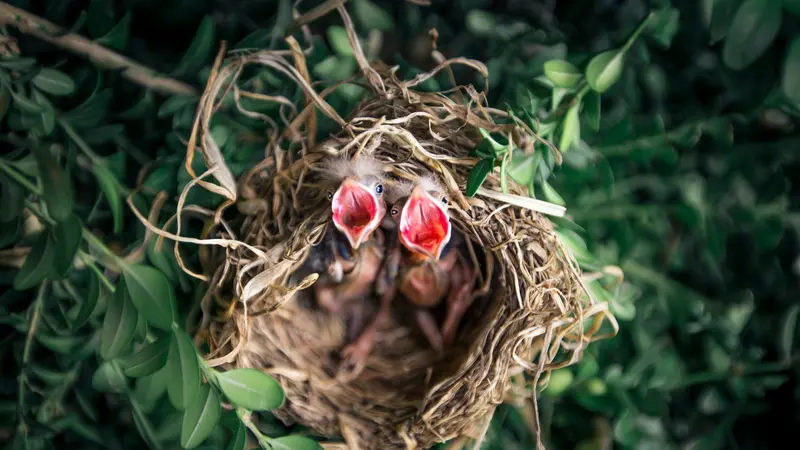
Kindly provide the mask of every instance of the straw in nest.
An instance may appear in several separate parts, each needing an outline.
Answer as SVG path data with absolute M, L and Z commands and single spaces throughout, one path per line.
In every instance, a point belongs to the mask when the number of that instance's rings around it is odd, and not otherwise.
M 473 199 L 463 194 L 470 169 L 479 161 L 468 154 L 481 139 L 480 129 L 505 135 L 518 146 L 530 146 L 538 138 L 527 126 L 505 112 L 485 106 L 484 98 L 470 86 L 440 93 L 419 92 L 413 87 L 453 64 L 465 64 L 487 75 L 482 63 L 463 59 L 443 60 L 437 68 L 408 81 L 399 80 L 392 68 L 366 62 L 346 11 L 339 7 L 366 84 L 373 93 L 345 120 L 323 100 L 334 88 L 317 93 L 310 82 L 302 48 L 292 37 L 287 38 L 292 52 L 266 51 L 235 55 L 222 64 L 221 52 L 202 100 L 186 159 L 189 169 L 197 137 L 209 170 L 196 178 L 181 195 L 174 233 L 147 225 L 153 232 L 179 242 L 203 244 L 204 271 L 184 270 L 208 283 L 199 332 L 209 345 L 208 364 L 225 368 L 259 368 L 274 376 L 286 391 L 287 403 L 274 413 L 288 423 L 300 423 L 331 439 L 341 436 L 350 449 L 430 448 L 435 443 L 462 436 L 480 439 L 495 407 L 505 399 L 514 375 L 529 373 L 536 388 L 550 370 L 575 363 L 589 342 L 616 334 L 617 326 L 606 305 L 588 298 L 577 264 L 557 239 L 550 222 L 539 212 L 560 213 L 557 207 L 528 198 L 524 189 L 509 180 L 507 194 L 502 194 L 500 177 L 492 172 Z M 396 312 L 390 325 L 381 329 L 365 367 L 357 376 L 342 376 L 338 354 L 347 341 L 343 318 L 326 313 L 305 299 L 318 274 L 300 278 L 295 275 L 330 224 L 330 204 L 326 197 L 327 184 L 320 172 L 330 158 L 355 158 L 366 153 L 382 162 L 388 178 L 396 182 L 432 174 L 451 196 L 450 216 L 455 228 L 466 238 L 473 263 L 480 267 L 479 288 L 484 295 L 462 321 L 456 343 L 439 359 L 412 325 Z M 282 114 L 283 128 L 264 116 L 273 140 L 264 161 L 235 181 L 208 131 L 208 124 L 223 95 L 232 93 L 239 111 L 254 118 L 261 115 L 244 109 L 239 100 L 244 95 L 291 105 L 288 99 L 243 92 L 237 82 L 245 66 L 254 64 L 268 67 L 293 79 L 305 92 L 309 106 Z M 186 192 L 197 184 L 228 198 L 216 213 L 185 204 Z M 181 237 L 181 214 L 190 211 L 213 217 L 214 228 L 202 238 Z M 340 124 L 342 130 L 322 143 L 314 143 L 315 123 L 314 107 Z M 228 295 L 235 299 L 221 314 L 215 300 Z M 223 219 L 223 208 L 236 203 L 238 214 Z M 603 335 L 598 334 L 606 317 L 613 330 Z M 551 145 L 536 150 L 558 152 Z M 206 180 L 212 174 L 219 184 Z

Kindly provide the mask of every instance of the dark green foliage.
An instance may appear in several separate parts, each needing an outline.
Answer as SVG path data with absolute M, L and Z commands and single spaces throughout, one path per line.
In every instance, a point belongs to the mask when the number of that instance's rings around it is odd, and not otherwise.
M 490 73 L 489 103 L 516 115 L 563 152 L 564 164 L 557 167 L 553 150 L 540 141 L 525 149 L 511 147 L 504 136 L 484 134 L 465 193 L 473 196 L 491 170 L 528 188 L 531 196 L 567 206 L 567 218 L 554 219 L 559 237 L 590 277 L 585 285 L 596 301 L 607 302 L 622 328 L 616 338 L 590 345 L 579 364 L 553 372 L 538 401 L 546 448 L 631 448 L 666 449 L 778 448 L 800 424 L 797 339 L 800 237 L 800 197 L 797 191 L 800 106 L 800 2 L 794 0 L 452 1 L 427 6 L 388 0 L 352 0 L 347 4 L 369 58 L 388 60 L 405 79 L 432 68 L 427 29 L 438 29 L 438 48 L 446 57 L 463 56 L 485 61 Z M 183 326 L 196 297 L 193 282 L 179 268 L 170 243 L 150 240 L 124 200 L 138 187 L 135 205 L 146 215 L 162 191 L 168 198 L 162 217 L 172 215 L 177 196 L 190 179 L 183 162 L 199 97 L 190 95 L 165 96 L 125 80 L 117 70 L 104 70 L 7 26 L 0 30 L 0 141 L 0 248 L 4 250 L 0 304 L 3 327 L 0 444 L 9 448 L 244 448 L 252 414 L 260 416 L 258 443 L 277 449 L 319 448 L 302 430 L 281 426 L 267 411 L 285 401 L 277 382 L 260 371 L 218 372 L 203 362 Z M 291 24 L 293 2 L 84 1 L 34 2 L 10 2 L 201 91 L 222 39 L 232 48 L 286 48 L 282 37 Z M 232 113 L 233 102 L 226 99 L 211 124 L 213 137 L 235 176 L 263 157 L 266 140 L 263 121 Z M 359 70 L 340 20 L 333 13 L 313 24 L 315 51 L 308 55 L 309 72 L 327 84 L 353 76 Z M 483 449 L 534 449 L 529 403 L 501 404 L 487 433 Z M 301 100 L 304 93 L 284 78 L 266 70 L 246 75 L 254 92 Z M 345 117 L 365 94 L 361 87 L 346 83 L 327 99 Z M 242 107 L 280 122 L 280 110 L 242 97 Z M 214 209 L 222 198 L 194 189 L 186 202 Z M 450 78 L 444 71 L 421 85 L 424 90 L 449 89 Z M 472 71 L 454 69 L 457 82 L 484 86 Z M 337 126 L 319 115 L 319 139 Z M 183 258 L 194 262 L 197 249 L 181 246 Z M 144 244 L 135 262 L 121 258 Z M 204 173 L 205 163 L 196 156 L 192 169 Z M 221 411 L 219 401 L 232 402 L 236 411 Z M 321 2 L 300 2 L 303 12 Z M 28 248 L 24 261 L 15 251 Z

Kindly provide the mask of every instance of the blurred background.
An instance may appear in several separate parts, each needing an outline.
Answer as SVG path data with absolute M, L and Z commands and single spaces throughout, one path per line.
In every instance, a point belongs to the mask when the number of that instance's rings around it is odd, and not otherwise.
M 618 282 L 595 292 L 608 302 L 620 324 L 619 336 L 593 344 L 578 365 L 556 371 L 539 399 L 543 439 L 548 449 L 757 449 L 793 447 L 800 428 L 800 373 L 797 322 L 800 305 L 800 50 L 800 0 L 455 0 L 447 1 L 353 0 L 347 3 L 368 54 L 398 67 L 405 78 L 432 68 L 430 28 L 438 32 L 437 49 L 446 57 L 461 56 L 481 60 L 489 67 L 489 103 L 524 117 L 553 108 L 568 91 L 546 80 L 545 62 L 561 59 L 582 70 L 596 54 L 622 46 L 648 14 L 655 13 L 647 28 L 628 48 L 616 81 L 599 97 L 596 115 L 581 120 L 575 145 L 570 145 L 560 168 L 515 154 L 508 173 L 539 198 L 567 205 L 568 217 L 558 223 L 585 270 L 613 275 Z M 18 32 L 3 2 L 0 6 L 3 90 L 0 96 L 2 154 L 9 159 L 30 127 L 30 107 L 10 89 L 14 58 L 25 57 L 69 77 L 66 92 L 39 79 L 39 89 L 54 96 L 55 111 L 68 117 L 82 141 L 108 160 L 111 172 L 130 187 L 144 181 L 146 187 L 176 195 L 189 179 L 182 165 L 197 98 L 146 92 L 114 70 L 101 70 L 52 43 Z M 292 19 L 290 1 L 106 0 L 11 1 L 9 3 L 201 91 L 222 39 L 230 49 L 277 48 Z M 32 396 L 57 411 L 36 417 L 53 448 L 138 448 L 144 445 L 124 404 L 105 401 L 91 418 L 81 401 L 81 392 L 92 392 L 92 370 L 69 372 L 71 365 L 59 363 L 51 391 L 47 382 L 31 382 Z M 2 294 L 2 423 L 0 441 L 12 443 L 16 422 L 19 358 L 25 335 L 20 326 L 32 293 Z M 316 46 L 308 65 L 317 80 L 344 80 L 358 70 L 351 53 L 341 46 L 341 19 L 333 13 L 311 24 Z M 112 248 L 124 249 L 143 234 L 135 217 L 93 204 L 99 192 L 77 161 L 72 176 L 98 231 Z M 499 407 L 482 449 L 535 449 L 530 402 L 522 398 Z M 214 129 L 236 171 L 253 163 L 248 131 L 232 121 Z M 163 442 L 174 442 L 175 413 L 152 408 L 155 432 Z M 362 89 L 344 86 L 329 101 L 344 114 L 361 99 Z M 5 252 L 1 283 L 8 288 L 16 273 L 11 254 Z M 56 129 L 68 153 L 81 146 L 67 130 Z M 459 82 L 484 84 L 472 71 L 455 71 Z M 440 76 L 425 83 L 428 91 L 448 87 Z M 145 180 L 136 180 L 141 167 L 158 167 Z M 260 82 L 279 93 L 283 88 L 265 75 Z M 305 12 L 321 2 L 303 1 L 296 7 Z M 56 426 L 65 412 L 79 418 Z M 332 130 L 333 123 L 321 123 L 321 135 Z M 47 349 L 38 349 L 39 360 L 48 360 Z

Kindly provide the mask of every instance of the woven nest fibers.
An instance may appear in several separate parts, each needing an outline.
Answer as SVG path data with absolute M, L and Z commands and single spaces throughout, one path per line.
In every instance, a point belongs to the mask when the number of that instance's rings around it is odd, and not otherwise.
M 463 195 L 471 168 L 480 160 L 469 153 L 482 139 L 481 129 L 506 136 L 519 148 L 533 150 L 536 137 L 524 124 L 508 114 L 482 105 L 483 98 L 471 87 L 443 93 L 425 93 L 412 89 L 425 75 L 408 82 L 400 81 L 392 70 L 359 64 L 372 96 L 361 103 L 347 119 L 340 118 L 324 100 L 287 60 L 266 51 L 235 58 L 226 66 L 216 65 L 199 110 L 199 139 L 207 163 L 222 187 L 230 185 L 207 129 L 217 105 L 218 94 L 233 91 L 238 101 L 236 78 L 246 64 L 261 64 L 291 72 L 312 105 L 285 120 L 289 132 L 272 134 L 299 144 L 299 152 L 289 153 L 275 145 L 274 153 L 235 182 L 237 209 L 232 208 L 198 239 L 181 242 L 205 242 L 200 255 L 209 289 L 202 303 L 203 320 L 197 336 L 208 344 L 207 363 L 223 369 L 256 368 L 273 375 L 286 392 L 286 403 L 274 413 L 286 423 L 298 423 L 332 439 L 343 438 L 348 449 L 423 449 L 455 437 L 481 438 L 496 406 L 508 395 L 512 376 L 530 373 L 534 387 L 547 379 L 547 371 L 576 362 L 585 346 L 595 339 L 608 310 L 588 299 L 575 261 L 559 242 L 549 220 L 531 209 L 525 190 L 509 179 L 504 196 L 498 172 L 490 173 L 474 198 Z M 335 186 L 323 172 L 332 159 L 371 156 L 380 162 L 388 187 L 429 174 L 442 186 L 450 200 L 449 213 L 455 231 L 464 237 L 465 259 L 480 270 L 475 286 L 478 296 L 461 321 L 455 340 L 442 354 L 433 351 L 408 312 L 408 302 L 399 295 L 392 304 L 391 319 L 378 330 L 375 343 L 361 371 L 342 370 L 341 350 L 349 343 L 347 319 L 319 308 L 310 294 L 318 275 L 299 271 L 332 225 L 329 192 Z M 313 130 L 307 111 L 313 107 L 342 124 L 340 132 L 315 145 L 312 132 L 300 130 L 300 123 Z M 221 187 L 196 179 L 196 184 L 219 192 Z M 534 151 L 558 151 L 545 144 Z M 378 299 L 366 299 L 374 312 Z M 190 206 L 179 204 L 179 215 Z

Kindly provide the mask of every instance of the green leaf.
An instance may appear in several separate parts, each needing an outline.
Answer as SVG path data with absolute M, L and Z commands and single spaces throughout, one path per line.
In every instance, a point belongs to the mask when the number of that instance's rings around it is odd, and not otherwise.
M 603 93 L 619 80 L 624 67 L 624 53 L 619 50 L 611 50 L 599 54 L 592 58 L 586 69 L 586 78 L 588 83 L 592 89 L 599 93 Z
M 174 115 L 185 108 L 190 107 L 193 109 L 198 100 L 196 97 L 177 94 L 170 97 L 162 104 L 157 113 L 157 117 L 162 118 L 169 117 Z
M 62 222 L 66 220 L 71 216 L 73 208 L 73 193 L 71 180 L 58 163 L 58 159 L 53 154 L 49 148 L 37 147 L 32 150 L 36 159 L 43 187 L 43 197 L 47 206 L 50 216 L 57 222 Z
M 55 111 L 53 105 L 46 96 L 36 89 L 32 89 L 33 99 L 43 108 L 43 112 L 40 114 L 40 118 L 45 136 L 51 135 L 55 127 Z
M 106 392 L 119 393 L 124 392 L 127 388 L 127 381 L 116 361 L 104 361 L 98 368 L 92 377 L 92 387 L 101 392 Z
M 163 330 L 169 330 L 177 316 L 177 307 L 172 287 L 165 275 L 158 270 L 150 266 L 136 264 L 123 266 L 123 278 L 132 300 L 139 311 L 149 324 Z
M 800 36 L 796 36 L 790 45 L 785 58 L 781 83 L 781 88 L 785 96 L 793 103 L 795 107 L 800 109 Z
M 76 348 L 85 343 L 85 337 L 79 336 L 49 336 L 38 332 L 36 336 L 38 342 L 43 346 L 49 350 L 62 355 L 69 355 L 75 352 Z
M 175 407 L 182 410 L 186 408 L 199 389 L 201 379 L 196 350 L 188 335 L 183 331 L 173 327 L 173 338 L 170 344 L 166 366 L 168 375 L 167 390 L 170 400 Z
M 567 152 L 572 145 L 578 146 L 580 142 L 580 121 L 579 117 L 580 103 L 577 103 L 570 108 L 567 113 L 564 120 L 560 142 L 559 149 L 562 153 Z
M 469 197 L 474 197 L 478 190 L 494 167 L 494 158 L 486 158 L 479 161 L 471 170 L 468 176 L 466 188 L 466 195 Z
M 0 84 L 0 124 L 5 117 L 8 111 L 12 101 L 10 92 L 8 87 L 4 84 Z
M 574 377 L 572 370 L 568 367 L 563 368 L 551 371 L 549 381 L 547 386 L 543 392 L 546 396 L 556 397 L 561 395 L 567 391 L 573 383 Z
M 35 58 L 25 57 L 16 57 L 18 58 L 0 60 L 0 67 L 11 70 L 19 71 L 23 71 L 31 68 L 35 66 L 37 62 Z
M 84 297 L 79 310 L 75 318 L 72 322 L 72 328 L 77 329 L 83 325 L 91 316 L 97 305 L 100 293 L 100 282 L 97 276 L 92 275 L 89 279 L 89 287 L 88 291 Z
M 277 438 L 270 439 L 269 443 L 273 450 L 321 450 L 322 448 L 318 442 L 308 437 L 297 435 L 290 435 Z
M 727 34 L 734 14 L 741 0 L 703 0 L 703 7 L 702 11 L 703 19 L 709 31 L 712 44 L 724 38 Z
M 194 448 L 207 439 L 215 428 L 221 416 L 221 411 L 220 402 L 215 390 L 210 388 L 209 384 L 205 384 L 200 387 L 198 392 L 191 400 L 184 413 L 183 417 L 180 440 L 181 446 L 186 449 Z
M 508 170 L 508 174 L 514 181 L 522 186 L 527 186 L 531 183 L 536 172 L 536 169 L 541 158 L 536 155 L 527 155 L 521 151 L 515 151 L 511 159 Z
M 650 21 L 649 30 L 650 34 L 657 43 L 666 48 L 670 46 L 674 36 L 678 31 L 680 23 L 680 13 L 678 9 L 674 8 L 664 8 L 656 13 L 654 19 Z
M 562 206 L 566 206 L 566 202 L 564 200 L 552 186 L 546 181 L 542 181 L 542 187 L 543 195 L 546 201 L 557 204 Z
M 74 81 L 66 74 L 58 70 L 47 68 L 43 68 L 32 80 L 33 85 L 45 92 L 53 95 L 62 96 L 68 95 L 74 92 L 76 87 Z
M 189 48 L 176 68 L 172 73 L 173 76 L 181 76 L 199 71 L 208 59 L 213 49 L 214 41 L 214 23 L 211 15 L 206 15 L 201 23 Z
M 233 438 L 229 443 L 226 450 L 244 450 L 247 442 L 247 432 L 245 426 L 240 422 L 238 422 Z
M 111 89 L 105 89 L 92 95 L 77 107 L 61 115 L 61 118 L 65 120 L 75 127 L 80 128 L 88 128 L 93 127 L 100 123 L 105 117 L 112 98 L 113 94 Z
M 360 23 L 362 27 L 381 30 L 390 30 L 393 26 L 392 16 L 383 9 L 369 0 L 354 0 L 353 3 L 354 14 L 356 18 Z
M 144 411 L 150 411 L 166 392 L 168 376 L 168 371 L 165 367 L 151 375 L 143 377 L 137 378 L 133 397 L 140 405 Z
M 738 9 L 731 24 L 723 49 L 722 58 L 725 65 L 734 70 L 741 70 L 749 66 L 761 56 L 773 42 L 780 28 L 782 17 L 781 3 L 777 1 L 747 0 Z
M 93 166 L 93 171 L 99 186 L 109 204 L 113 219 L 113 229 L 114 233 L 119 233 L 122 231 L 123 217 L 123 209 L 122 198 L 118 190 L 116 179 L 112 172 L 100 163 Z
M 566 61 L 562 60 L 549 60 L 544 65 L 544 71 L 546 76 L 553 82 L 555 86 L 563 88 L 570 88 L 576 85 L 581 80 L 582 75 L 578 68 Z
M 284 400 L 283 390 L 276 380 L 269 375 L 257 369 L 244 368 L 226 371 L 217 374 L 217 381 L 220 388 L 230 401 L 236 405 L 252 411 L 261 411 L 273 409 L 280 407 Z
M 55 259 L 55 245 L 49 232 L 42 231 L 33 245 L 22 266 L 14 279 L 13 284 L 14 289 L 19 290 L 24 290 L 29 289 L 37 285 L 52 273 Z
M 572 254 L 578 262 L 590 262 L 594 259 L 583 238 L 574 231 L 570 229 L 562 228 L 557 228 L 555 233 L 561 242 Z
M 497 19 L 489 12 L 477 9 L 472 9 L 467 13 L 466 20 L 467 29 L 477 36 L 489 36 L 497 25 Z
M 783 318 L 781 327 L 779 344 L 778 348 L 780 352 L 781 358 L 785 361 L 790 361 L 792 356 L 793 344 L 795 340 L 797 322 L 800 311 L 800 305 L 792 305 Z
M 68 219 L 57 224 L 52 231 L 55 246 L 53 267 L 54 269 L 54 275 L 62 279 L 67 276 L 71 268 L 79 247 L 82 240 L 82 224 L 77 215 L 72 214 Z
M 110 300 L 105 316 L 101 332 L 100 345 L 100 355 L 105 360 L 109 360 L 125 354 L 131 347 L 135 333 L 138 319 L 138 315 L 134 306 L 130 299 L 123 282 L 119 282 L 117 286 L 114 295 Z
M 142 408 L 135 399 L 131 399 L 131 406 L 134 423 L 140 435 L 149 447 L 154 450 L 159 450 L 162 448 L 158 438 L 153 428 L 153 427 Z
M 152 91 L 148 89 L 143 97 L 142 97 L 131 107 L 117 115 L 117 119 L 130 120 L 141 119 L 152 113 L 155 104 L 154 101 L 154 95 Z
M 15 104 L 19 110 L 25 113 L 32 114 L 40 114 L 44 112 L 45 108 L 37 102 L 28 98 L 21 92 L 17 92 L 11 88 L 9 92 Z
M 104 46 L 117 50 L 122 50 L 126 47 L 129 37 L 130 31 L 131 11 L 129 10 L 117 24 L 106 34 L 102 37 L 96 40 L 96 42 Z
M 0 248 L 4 248 L 14 243 L 22 236 L 24 227 L 24 219 L 19 218 L 10 222 L 0 223 Z
M 341 26 L 332 26 L 327 29 L 327 33 L 330 45 L 337 54 L 343 56 L 353 56 L 353 50 L 350 44 L 348 35 L 346 29 Z
M 169 348 L 172 338 L 171 334 L 162 337 L 144 347 L 137 353 L 121 359 L 120 364 L 123 369 L 126 376 L 131 377 L 142 377 L 150 375 L 156 372 L 166 365 Z
M 599 94 L 593 91 L 587 93 L 583 100 L 584 108 L 583 110 L 584 114 L 585 123 L 587 123 L 589 127 L 595 131 L 599 131 L 600 127 L 601 107 L 601 99 Z

